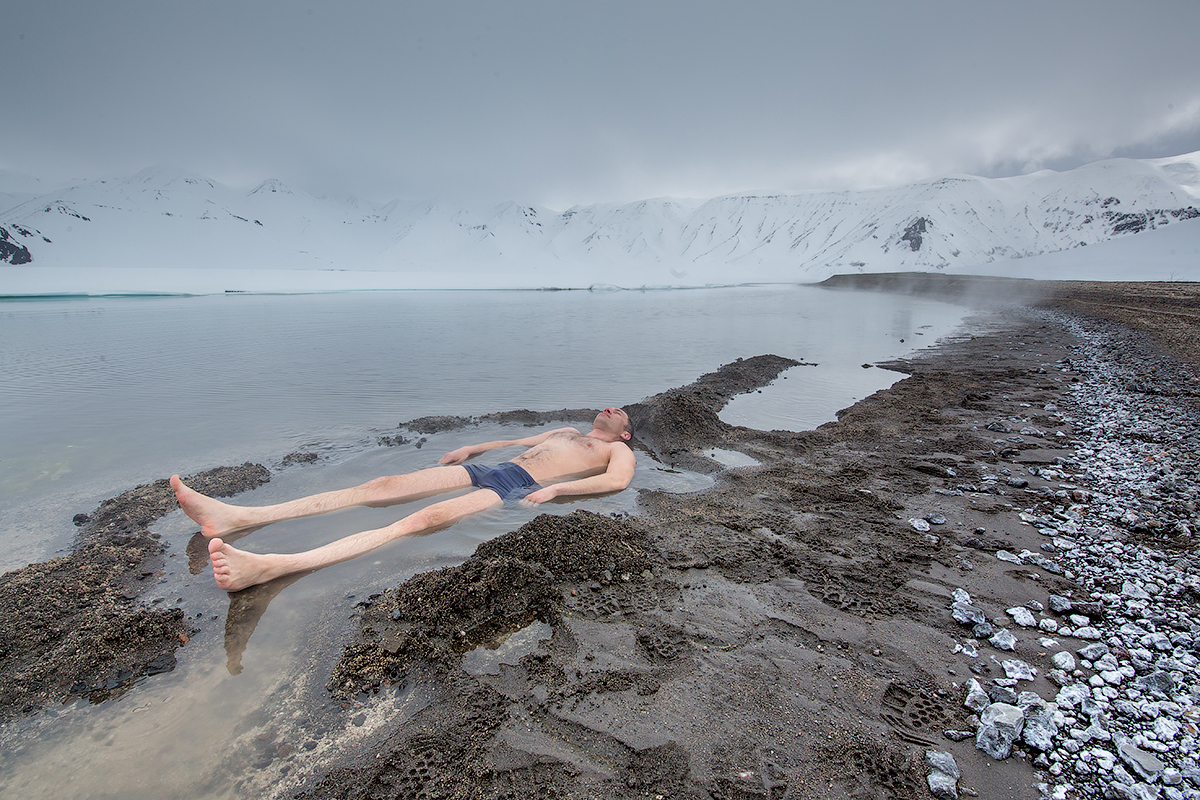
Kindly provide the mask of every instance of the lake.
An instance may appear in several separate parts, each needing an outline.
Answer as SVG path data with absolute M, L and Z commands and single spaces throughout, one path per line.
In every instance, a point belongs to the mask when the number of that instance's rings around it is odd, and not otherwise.
M 272 468 L 274 479 L 238 502 L 264 504 L 435 464 L 443 453 L 469 442 L 529 435 L 530 429 L 487 425 L 429 436 L 425 442 L 389 447 L 378 444 L 403 421 L 431 414 L 476 415 L 521 408 L 544 410 L 626 404 L 686 382 L 740 357 L 774 353 L 816 365 L 795 367 L 765 390 L 736 398 L 721 415 L 728 422 L 762 428 L 808 429 L 835 418 L 835 412 L 903 376 L 861 365 L 899 357 L 959 330 L 967 309 L 917 298 L 783 286 L 664 291 L 443 292 L 62 299 L 0 301 L 0 569 L 15 569 L 68 547 L 75 532 L 70 518 L 139 483 L 250 460 Z M 421 571 L 458 563 L 478 544 L 545 512 L 636 510 L 636 490 L 612 496 L 481 515 L 442 533 L 396 542 L 364 558 L 324 570 L 249 600 L 217 591 L 203 558 L 188 564 L 195 527 L 177 511 L 152 526 L 168 544 L 168 569 L 145 599 L 183 608 L 198 629 L 173 672 L 147 679 L 123 697 L 94 707 L 81 700 L 11 725 L 1 733 L 0 790 L 13 797 L 236 797 L 283 785 L 272 767 L 225 755 L 253 749 L 269 720 L 295 737 L 311 736 L 313 758 L 322 757 L 331 737 L 300 700 L 319 693 L 357 600 Z M 296 551 L 397 519 L 394 509 L 359 509 L 276 525 L 255 533 L 237 546 L 260 551 Z M 710 485 L 710 477 L 673 471 L 641 452 L 632 489 L 696 490 Z M 345 736 L 365 736 L 420 699 L 410 693 L 372 704 Z M 283 457 L 297 450 L 318 454 L 316 463 L 283 467 Z M 491 463 L 512 456 L 501 450 L 480 460 Z M 713 454 L 736 467 L 739 453 Z

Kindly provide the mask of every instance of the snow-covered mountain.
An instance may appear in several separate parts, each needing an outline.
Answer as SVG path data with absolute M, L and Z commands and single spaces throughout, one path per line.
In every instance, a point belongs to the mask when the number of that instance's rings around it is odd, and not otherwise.
M 600 204 L 560 212 L 512 203 L 477 208 L 439 202 L 375 204 L 350 198 L 318 198 L 270 179 L 247 193 L 180 170 L 155 167 L 129 177 L 78 182 L 47 193 L 29 194 L 27 178 L 11 192 L 3 172 L 0 178 L 0 295 L 55 292 L 272 290 L 295 291 L 347 288 L 505 288 L 574 287 L 603 284 L 631 287 L 817 281 L 835 273 L 928 270 L 1004 275 L 1027 271 L 1020 260 L 1123 238 L 1169 225 L 1187 228 L 1186 241 L 1200 240 L 1200 154 L 1163 159 L 1102 161 L 1063 173 L 1048 171 L 1002 179 L 956 176 L 874 191 L 732 195 L 704 201 L 648 200 L 624 205 Z M 1200 279 L 1200 261 L 1184 243 L 1183 263 L 1170 272 L 1180 278 Z M 1129 278 L 1143 277 L 1131 262 Z

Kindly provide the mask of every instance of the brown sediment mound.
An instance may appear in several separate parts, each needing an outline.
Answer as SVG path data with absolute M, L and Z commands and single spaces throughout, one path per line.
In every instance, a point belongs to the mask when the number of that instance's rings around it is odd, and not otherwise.
M 513 532 L 480 545 L 475 554 L 459 566 L 419 574 L 393 590 L 371 598 L 363 615 L 360 641 L 345 650 L 329 685 L 336 694 L 346 696 L 403 679 L 413 663 L 456 666 L 463 652 L 497 641 L 537 619 L 550 624 L 558 620 L 562 586 L 587 581 L 609 583 L 641 574 L 648 566 L 644 532 L 631 524 L 579 510 L 562 518 L 542 515 Z
M 91 516 L 77 515 L 74 522 L 82 528 L 71 554 L 0 575 L 0 704 L 0 721 L 33 711 L 72 696 L 88 696 L 94 703 L 126 692 L 139 677 L 175 668 L 175 650 L 188 642 L 189 629 L 180 609 L 150 608 L 136 602 L 144 587 L 155 583 L 163 564 L 164 545 L 145 526 L 178 507 L 167 480 L 160 479 L 104 501 Z M 239 467 L 222 467 L 187 478 L 188 483 L 206 494 L 229 496 L 269 481 L 269 471 L 257 464 L 245 464 Z
M 518 424 L 529 426 L 540 425 L 556 422 L 578 422 L 582 420 L 591 420 L 599 413 L 599 409 L 563 409 L 541 412 L 519 409 L 468 417 L 440 415 L 422 417 L 400 423 L 399 427 L 405 428 L 419 434 L 428 434 L 439 433 L 478 425 L 482 423 Z
M 730 443 L 738 438 L 738 428 L 719 420 L 718 412 L 734 396 L 752 391 L 769 383 L 788 368 L 800 365 L 799 361 L 774 355 L 762 355 L 751 358 L 737 360 L 699 378 L 689 385 L 664 392 L 625 408 L 634 421 L 636 437 L 663 459 L 673 463 L 681 456 L 686 456 L 699 449 Z

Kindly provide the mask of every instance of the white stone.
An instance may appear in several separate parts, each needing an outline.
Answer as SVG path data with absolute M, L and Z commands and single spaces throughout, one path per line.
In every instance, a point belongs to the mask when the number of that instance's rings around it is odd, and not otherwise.
M 1173 720 L 1165 717 L 1161 717 L 1156 720 L 1153 728 L 1155 736 L 1159 741 L 1164 742 L 1174 741 L 1178 736 L 1181 730 L 1181 726 Z
M 926 750 L 926 764 L 933 770 L 942 772 L 956 779 L 961 778 L 961 772 L 952 754 L 945 751 Z
M 1122 586 L 1121 593 L 1123 596 L 1136 600 L 1151 600 L 1151 595 L 1138 585 L 1130 581 L 1125 581 Z
M 1086 698 L 1090 697 L 1090 693 L 1085 685 L 1080 683 L 1076 683 L 1064 687 L 1058 692 L 1055 698 L 1055 703 L 1060 707 L 1073 708 L 1082 702 Z
M 955 778 L 945 773 L 936 770 L 927 775 L 927 784 L 932 795 L 939 800 L 957 800 L 958 796 L 957 786 L 957 782 Z
M 1052 663 L 1058 668 L 1069 671 L 1076 669 L 1076 661 L 1073 655 L 1067 651 L 1058 651 L 1051 658 Z
M 1021 606 L 1018 606 L 1006 609 L 1006 613 L 1012 617 L 1015 623 L 1023 627 L 1034 627 L 1038 622 L 1029 609 Z
M 999 761 L 1010 756 L 1012 743 L 1019 737 L 1024 725 L 1024 714 L 1020 708 L 1006 703 L 993 703 L 985 709 L 981 716 L 976 738 L 976 747 Z
M 1030 665 L 1023 661 L 1016 659 L 1001 661 L 1001 667 L 1005 672 L 1006 676 L 1011 679 L 1030 681 L 1034 680 L 1035 676 L 1034 672 Z
M 967 683 L 967 695 L 964 704 L 964 706 L 977 713 L 983 712 L 990 704 L 990 699 L 977 679 L 973 678 Z
M 1013 634 L 1006 630 L 1001 629 L 992 636 L 988 641 L 996 648 L 1002 650 L 1011 651 L 1015 650 L 1017 639 Z

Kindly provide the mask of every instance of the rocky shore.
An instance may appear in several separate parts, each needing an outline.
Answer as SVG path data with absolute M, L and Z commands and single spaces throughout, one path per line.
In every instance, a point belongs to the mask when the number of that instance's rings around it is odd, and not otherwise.
M 425 573 L 361 603 L 349 639 L 323 691 L 342 703 L 343 716 L 326 720 L 325 738 L 343 746 L 318 750 L 281 745 L 242 779 L 245 792 L 339 798 L 1200 798 L 1200 613 L 1196 459 L 1200 458 L 1200 292 L 1191 284 L 1041 284 L 884 276 L 843 280 L 850 287 L 981 299 L 1020 290 L 1011 306 L 981 309 L 972 333 L 887 367 L 908 376 L 890 388 L 845 409 L 836 422 L 803 433 L 766 432 L 724 424 L 717 412 L 735 394 L 763 385 L 794 362 L 769 355 L 744 359 L 636 405 L 637 446 L 666 464 L 711 473 L 717 484 L 709 491 L 686 495 L 642 490 L 636 516 L 603 516 L 585 511 L 543 517 L 480 546 L 461 566 Z M 163 652 L 182 659 L 186 632 L 167 610 L 138 609 L 136 581 L 152 579 L 156 545 L 137 514 L 83 542 L 130 536 L 150 549 L 109 576 L 96 578 L 114 608 L 103 614 L 122 624 L 109 633 L 96 633 L 130 652 L 145 653 L 120 669 L 143 669 Z M 15 621 L 32 604 L 47 614 L 35 631 L 6 636 L 8 660 L 0 663 L 6 715 L 118 677 L 104 672 L 73 678 L 75 685 L 32 682 L 39 656 L 21 656 L 23 642 L 39 642 L 61 625 L 35 590 L 51 574 L 48 564 L 4 576 L 0 596 Z M 135 651 L 128 614 L 167 614 L 155 648 Z M 513 412 L 489 420 L 534 425 L 584 417 L 579 411 Z M 120 506 L 156 515 L 162 486 L 135 489 Z M 463 418 L 412 420 L 413 436 L 472 424 Z M 735 450 L 758 462 L 730 469 L 710 457 L 713 449 Z M 292 741 L 282 719 L 263 721 L 274 742 Z M 365 716 L 382 721 L 371 736 L 341 734 L 359 730 Z M 70 653 L 62 642 L 38 652 Z
M 1019 659 L 1000 662 L 1007 678 L 969 683 L 966 704 L 981 714 L 975 743 L 995 758 L 1007 758 L 1015 741 L 1022 743 L 1040 771 L 1039 793 L 1049 797 L 1170 798 L 1200 797 L 1200 675 L 1197 671 L 1200 638 L 1200 558 L 1195 551 L 1198 452 L 1198 383 L 1193 364 L 1181 364 L 1146 351 L 1127 328 L 1085 317 L 1056 318 L 1082 342 L 1078 353 L 1059 368 L 1080 376 L 1062 407 L 1044 406 L 1074 430 L 1073 453 L 1042 467 L 1028 466 L 1027 473 L 1059 483 L 1060 489 L 1042 488 L 1040 500 L 1019 515 L 1045 538 L 1036 552 L 997 552 L 996 558 L 1035 566 L 1072 579 L 1079 588 L 1070 597 L 1052 594 L 1006 610 L 1008 626 L 1028 631 L 1050 655 L 1047 677 L 1061 689 L 1050 698 L 1017 690 L 1038 671 Z M 954 605 L 954 616 L 994 646 L 1009 649 L 987 621 L 968 620 L 975 610 L 965 592 Z M 968 641 L 963 647 L 978 650 L 979 641 Z

